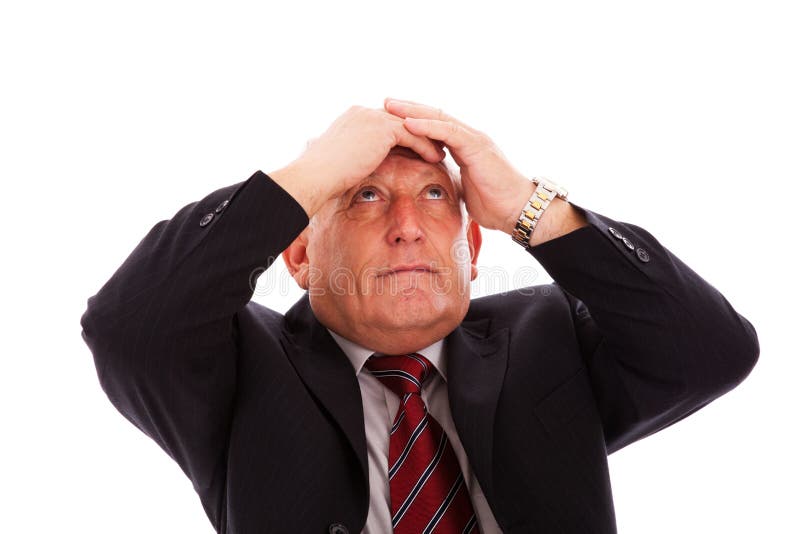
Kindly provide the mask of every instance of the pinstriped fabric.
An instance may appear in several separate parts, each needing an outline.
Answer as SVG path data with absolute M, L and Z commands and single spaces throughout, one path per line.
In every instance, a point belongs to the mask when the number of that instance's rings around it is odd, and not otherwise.
M 435 419 L 429 415 L 421 396 L 422 385 L 436 368 L 420 353 L 394 356 L 371 356 L 365 364 L 366 368 L 388 388 L 402 399 L 391 429 L 388 466 L 393 533 L 398 534 L 475 534 L 479 531 L 467 488 L 455 454 L 444 431 Z

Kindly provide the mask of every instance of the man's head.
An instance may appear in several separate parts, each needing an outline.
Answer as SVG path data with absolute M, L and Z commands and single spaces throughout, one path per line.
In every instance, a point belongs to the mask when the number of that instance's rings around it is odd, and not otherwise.
M 298 284 L 309 291 L 310 302 L 315 315 L 322 324 L 346 338 L 378 351 L 392 354 L 414 352 L 445 336 L 461 322 L 469 305 L 469 283 L 478 274 L 475 265 L 481 243 L 480 227 L 467 217 L 461 195 L 461 185 L 457 176 L 443 164 L 431 164 L 409 149 L 395 147 L 373 173 L 339 197 L 332 198 L 314 215 L 312 222 L 283 253 L 285 263 Z

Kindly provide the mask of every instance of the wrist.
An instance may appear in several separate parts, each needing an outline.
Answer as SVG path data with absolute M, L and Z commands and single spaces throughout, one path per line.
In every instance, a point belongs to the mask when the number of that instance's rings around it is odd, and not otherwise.
M 549 204 L 542 214 L 528 241 L 529 246 L 532 247 L 565 234 L 574 229 L 571 211 L 574 210 L 566 200 L 556 197 Z
M 269 177 L 291 195 L 303 208 L 310 220 L 330 196 L 320 185 L 320 174 L 311 163 L 301 159 L 297 159 L 284 167 L 274 171 L 267 173 Z
M 535 192 L 537 186 L 536 183 L 524 177 L 523 181 L 516 199 L 514 203 L 514 209 L 510 212 L 502 229 L 506 234 L 513 235 L 516 225 L 521 213 L 527 206 L 529 200 Z
M 512 240 L 527 249 L 563 235 L 588 224 L 584 216 L 566 201 L 568 193 L 566 189 L 546 178 L 535 178 L 531 181 L 534 192 L 524 206 L 519 215 L 511 234 Z

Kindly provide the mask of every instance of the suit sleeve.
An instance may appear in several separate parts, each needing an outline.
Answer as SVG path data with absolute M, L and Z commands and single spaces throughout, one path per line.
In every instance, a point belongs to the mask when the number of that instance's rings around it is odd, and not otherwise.
M 679 421 L 735 387 L 750 373 L 758 358 L 760 350 L 756 332 L 752 324 L 735 310 L 719 292 L 641 227 L 617 221 L 576 205 L 570 204 L 585 215 L 589 225 L 531 248 L 530 252 L 565 293 L 570 304 L 578 340 L 587 368 L 603 425 L 608 453 L 612 452 Z
M 100 384 L 114 406 L 134 425 L 159 444 L 180 466 L 193 483 L 213 524 L 219 528 L 225 481 L 227 445 L 237 376 L 237 313 L 251 300 L 257 278 L 306 226 L 309 220 L 301 205 L 260 170 L 245 181 L 212 192 L 204 198 L 181 208 L 171 219 L 156 223 L 96 295 L 89 298 L 87 308 L 81 318 L 82 336 L 92 352 Z

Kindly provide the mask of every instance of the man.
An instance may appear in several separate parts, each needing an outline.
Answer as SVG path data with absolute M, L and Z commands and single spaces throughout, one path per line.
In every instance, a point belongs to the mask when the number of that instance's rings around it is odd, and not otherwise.
M 436 109 L 414 102 L 387 100 L 382 110 L 353 107 L 341 116 L 290 165 L 214 192 L 155 225 L 117 271 L 90 301 L 81 321 L 83 337 L 93 352 L 101 385 L 120 412 L 170 454 L 189 477 L 218 533 L 298 532 L 486 532 L 607 533 L 616 531 L 606 455 L 680 420 L 736 386 L 749 374 L 760 352 L 756 331 L 716 290 L 643 229 L 569 203 L 555 185 L 527 180 L 485 135 Z M 555 282 L 469 301 L 481 241 L 480 226 L 509 232 L 549 273 Z M 281 251 L 290 273 L 307 292 L 285 316 L 250 301 L 255 281 Z M 442 163 L 445 146 L 460 168 L 460 182 Z

